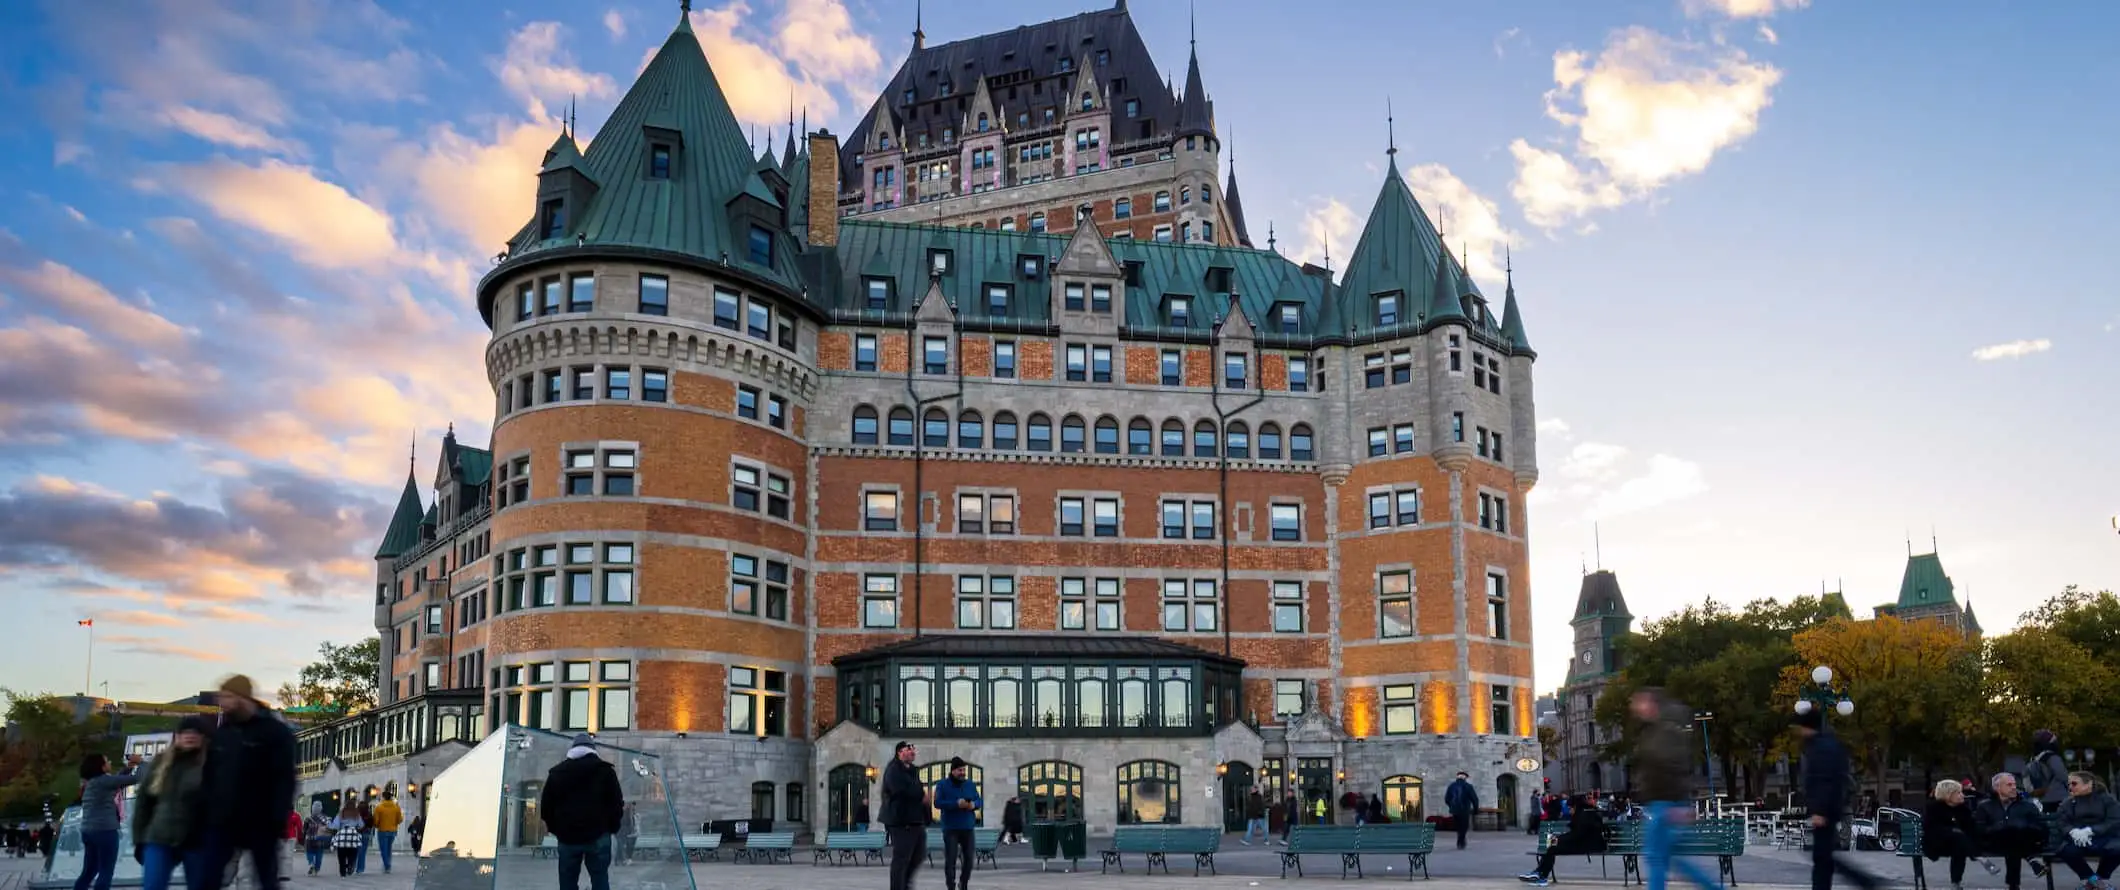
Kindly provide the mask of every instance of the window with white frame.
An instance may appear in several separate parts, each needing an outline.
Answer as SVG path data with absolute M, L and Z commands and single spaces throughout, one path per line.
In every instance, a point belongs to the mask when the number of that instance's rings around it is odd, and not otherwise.
M 1412 684 L 1383 686 L 1381 692 L 1384 732 L 1388 735 L 1405 735 L 1418 733 L 1418 710 L 1417 687 Z
M 1276 717 L 1284 717 L 1300 715 L 1306 711 L 1308 700 L 1308 683 L 1300 679 L 1276 679 L 1274 683 L 1274 712 Z
M 1015 579 L 1011 576 L 959 575 L 957 581 L 957 626 L 961 629 L 1014 629 L 1016 625 L 1016 594 Z
M 1210 579 L 1166 579 L 1163 583 L 1162 607 L 1163 611 L 1163 630 L 1171 632 L 1212 632 L 1218 628 L 1217 583 Z
M 1295 581 L 1274 581 L 1272 587 L 1272 598 L 1271 602 L 1273 630 L 1278 633 L 1301 633 L 1304 627 L 1304 608 L 1303 583 Z
M 1377 579 L 1377 590 L 1380 623 L 1379 636 L 1383 638 L 1396 638 L 1409 637 L 1414 634 L 1415 620 L 1412 574 L 1409 570 L 1379 572 Z
M 1273 504 L 1270 508 L 1270 525 L 1271 539 L 1275 541 L 1292 542 L 1302 540 L 1301 519 L 1301 507 L 1295 504 Z

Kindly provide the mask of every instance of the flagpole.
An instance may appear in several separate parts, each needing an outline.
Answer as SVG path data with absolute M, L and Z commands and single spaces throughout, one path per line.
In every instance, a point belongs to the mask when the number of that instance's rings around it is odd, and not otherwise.
M 93 620 L 89 619 L 87 624 L 89 635 L 87 656 L 84 674 L 84 682 L 83 695 L 86 696 L 92 689 L 93 654 L 94 648 L 94 629 Z

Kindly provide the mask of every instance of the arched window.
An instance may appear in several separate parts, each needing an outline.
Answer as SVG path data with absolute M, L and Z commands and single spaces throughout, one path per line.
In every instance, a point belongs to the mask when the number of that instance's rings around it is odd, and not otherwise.
M 919 767 L 919 775 L 923 786 L 932 789 L 949 776 L 950 761 L 937 761 Z M 966 780 L 981 788 L 982 802 L 987 793 L 982 766 L 976 764 L 966 763 Z M 975 822 L 984 824 L 984 810 L 983 806 L 975 811 Z M 941 811 L 937 809 L 931 813 L 932 821 L 938 825 L 941 821 Z
M 1176 764 L 1158 760 L 1139 760 L 1120 765 L 1117 772 L 1118 824 L 1178 824 L 1181 820 L 1180 770 Z
M 1418 822 L 1423 820 L 1423 779 L 1417 776 L 1400 774 L 1388 777 L 1382 783 L 1384 805 L 1387 817 L 1396 822 Z
M 1128 454 L 1133 455 L 1153 455 L 1154 433 L 1150 422 L 1144 418 L 1137 417 L 1130 421 L 1128 432 Z
M 1314 449 L 1311 428 L 1305 424 L 1298 424 L 1291 428 L 1289 435 L 1289 446 L 1290 460 L 1298 462 L 1309 462 L 1314 460 Z
M 958 448 L 975 449 L 984 447 L 984 426 L 982 417 L 978 411 L 967 410 L 960 413 L 958 424 Z
M 1094 430 L 1094 447 L 1097 454 L 1119 454 L 1119 429 L 1116 419 L 1107 415 L 1097 420 Z
M 1105 668 L 1075 667 L 1075 703 L 1074 726 L 1088 728 L 1101 728 L 1108 724 L 1106 694 L 1109 682 L 1105 675 Z
M 1082 453 L 1086 446 L 1085 438 L 1086 428 L 1085 422 L 1080 416 L 1071 414 L 1064 417 L 1061 430 L 1061 452 L 1066 453 Z
M 901 406 L 892 408 L 889 414 L 888 443 L 895 446 L 912 446 L 915 442 L 914 420 L 911 410 Z
M 1174 419 L 1167 419 L 1161 426 L 1161 450 L 1162 456 L 1171 457 L 1184 457 L 1185 449 L 1184 429 L 1181 421 Z
M 1263 460 L 1280 460 L 1282 456 L 1282 436 L 1280 427 L 1274 423 L 1263 423 L 1258 432 L 1258 457 Z
M 1044 233 L 1047 229 L 1047 224 L 1045 212 L 1039 211 L 1031 214 L 1029 221 L 1029 231 L 1033 233 Z
M 1081 96 L 1081 110 L 1086 111 L 1094 110 L 1094 94 L 1090 91 L 1084 91 Z
M 1201 420 L 1196 423 L 1194 428 L 1193 457 L 1212 457 L 1217 455 L 1217 437 L 1214 425 L 1211 421 Z
M 976 124 L 978 132 L 987 132 L 990 128 L 989 114 L 982 112 L 977 115 Z
M 1026 823 L 1080 821 L 1084 816 L 1083 787 L 1083 772 L 1080 766 L 1069 762 L 1048 760 L 1023 764 L 1018 771 L 1016 793 L 1023 805 Z
M 1211 185 L 1203 183 L 1200 187 L 1199 195 L 1201 203 L 1209 205 L 1213 203 L 1212 197 L 1213 193 Z
M 1192 191 L 1190 186 L 1183 186 L 1180 191 L 1180 204 L 1189 204 L 1192 199 Z
M 1248 427 L 1243 421 L 1233 421 L 1225 429 L 1226 441 L 1225 445 L 1228 456 L 1232 458 L 1245 459 L 1250 458 L 1250 436 Z
M 924 416 L 922 436 L 925 447 L 934 448 L 948 447 L 950 439 L 949 432 L 949 420 L 947 415 L 941 408 L 932 408 Z
M 1026 446 L 1030 451 L 1049 452 L 1053 450 L 1053 428 L 1049 416 L 1041 413 L 1035 413 L 1029 416 L 1026 431 Z
M 852 419 L 852 441 L 856 444 L 879 444 L 879 417 L 875 408 L 865 405 L 855 408 Z
M 1016 417 L 1013 413 L 1004 411 L 996 413 L 992 422 L 992 445 L 995 450 L 1015 450 L 1018 446 L 1018 425 Z
M 1154 212 L 1168 212 L 1171 208 L 1171 193 L 1167 190 L 1155 192 L 1154 199 L 1153 205 Z

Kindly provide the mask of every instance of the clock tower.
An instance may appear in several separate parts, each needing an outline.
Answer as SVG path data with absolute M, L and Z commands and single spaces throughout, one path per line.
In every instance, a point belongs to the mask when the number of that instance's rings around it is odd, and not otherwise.
M 1603 569 L 1584 575 L 1573 618 L 1573 655 L 1560 701 L 1563 724 L 1566 786 L 1569 792 L 1620 790 L 1627 787 L 1623 766 L 1599 762 L 1597 751 L 1603 740 L 1594 718 L 1595 701 L 1610 678 L 1621 668 L 1616 647 L 1618 639 L 1632 631 L 1633 620 L 1614 572 Z

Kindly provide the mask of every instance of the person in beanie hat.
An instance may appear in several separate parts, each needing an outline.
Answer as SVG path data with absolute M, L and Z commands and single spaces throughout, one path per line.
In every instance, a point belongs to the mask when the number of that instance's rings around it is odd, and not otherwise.
M 1824 726 L 1823 709 L 1814 708 L 1795 716 L 1792 722 L 1803 739 L 1801 788 L 1809 813 L 1809 823 L 1812 829 L 1813 890 L 1830 890 L 1836 871 L 1866 890 L 1882 886 L 1878 879 L 1836 858 L 1840 843 L 1838 825 L 1847 818 L 1846 804 L 1852 790 L 1851 758 L 1844 744 Z
M 563 760 L 549 771 L 538 809 L 548 830 L 558 842 L 558 869 L 560 890 L 578 890 L 581 871 L 586 864 L 592 890 L 610 890 L 609 869 L 613 855 L 613 837 L 620 828 L 626 807 L 616 768 L 596 755 L 594 737 L 584 732 L 575 736 Z
M 913 765 L 918 750 L 912 742 L 901 741 L 896 744 L 893 761 L 885 768 L 880 784 L 881 804 L 877 815 L 886 828 L 890 850 L 889 890 L 912 890 L 914 876 L 926 853 L 926 827 L 930 821 L 932 798 L 921 782 Z
M 2058 737 L 2052 730 L 2042 729 L 2034 733 L 2032 739 L 2032 753 L 2028 761 L 2023 786 L 2029 797 L 2038 802 L 2046 813 L 2054 813 L 2069 796 L 2067 781 L 2068 771 L 2060 756 Z
M 948 778 L 937 784 L 935 792 L 935 806 L 940 810 L 945 854 L 944 872 L 948 890 L 967 890 L 974 859 L 974 836 L 983 802 L 978 785 L 967 779 L 967 764 L 960 758 L 951 758 Z
M 138 790 L 132 814 L 134 857 L 142 865 L 142 890 L 167 890 L 175 868 L 184 866 L 188 884 L 198 885 L 208 869 L 207 852 L 200 840 L 203 833 L 197 815 L 204 810 L 205 743 L 215 727 L 201 715 L 184 716 L 172 737 L 171 747 L 152 761 Z
M 295 743 L 293 731 L 254 694 L 251 678 L 238 674 L 225 679 L 219 688 L 220 722 L 209 747 L 204 778 L 206 809 L 204 843 L 209 855 L 209 875 L 198 890 L 216 890 L 229 866 L 248 853 L 257 887 L 270 888 L 279 884 L 279 840 L 293 807 L 297 787 Z

